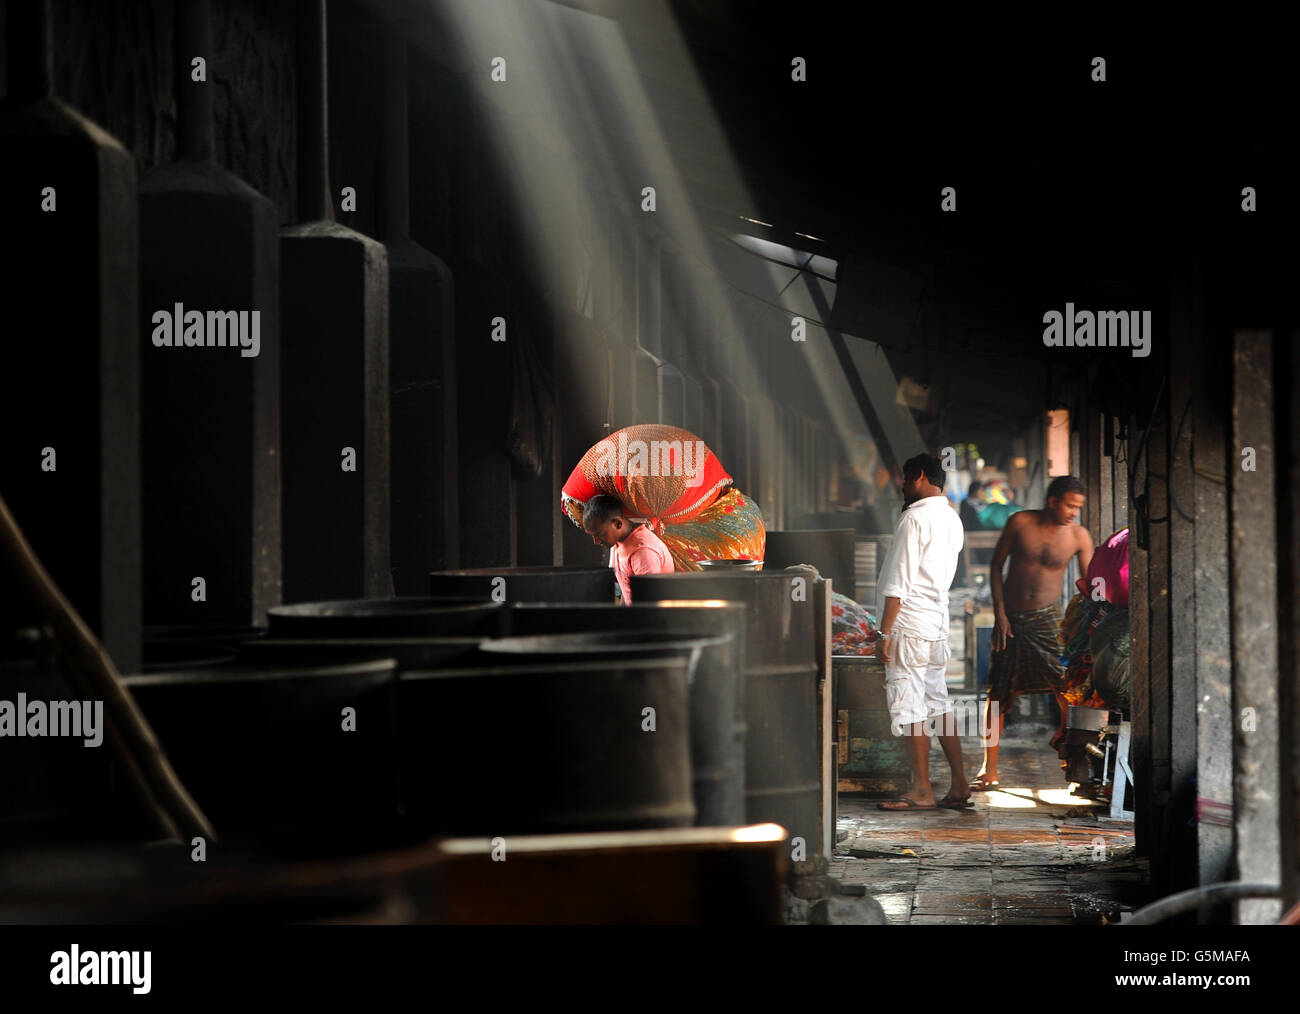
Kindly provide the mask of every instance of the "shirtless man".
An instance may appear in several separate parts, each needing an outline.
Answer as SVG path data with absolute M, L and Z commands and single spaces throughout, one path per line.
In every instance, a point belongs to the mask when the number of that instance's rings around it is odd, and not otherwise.
M 1090 533 L 1076 522 L 1085 500 L 1083 483 L 1072 475 L 1055 478 L 1048 487 L 1045 509 L 1021 511 L 1011 516 L 1003 530 L 990 565 L 990 581 L 995 613 L 986 728 L 990 734 L 983 767 L 970 787 L 979 792 L 998 786 L 997 752 L 1005 717 L 1018 695 L 1052 692 L 1060 706 L 1061 720 L 1054 746 L 1063 734 L 1069 708 L 1063 694 L 1063 672 L 1059 657 L 1063 649 L 1060 637 L 1060 599 L 1064 574 L 1072 556 L 1078 556 L 1081 573 L 1086 575 L 1094 549 Z M 1004 588 L 1002 569 L 1009 555 L 1010 567 Z M 998 736 L 991 735 L 991 721 L 998 722 Z

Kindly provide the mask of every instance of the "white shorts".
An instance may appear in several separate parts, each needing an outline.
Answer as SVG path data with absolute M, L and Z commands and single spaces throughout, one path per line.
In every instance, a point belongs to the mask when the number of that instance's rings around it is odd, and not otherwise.
M 946 664 L 950 656 L 947 639 L 930 641 L 899 631 L 889 640 L 893 658 L 886 666 L 885 685 L 887 704 L 894 730 L 902 734 L 909 725 L 949 713 L 953 710 L 946 688 Z

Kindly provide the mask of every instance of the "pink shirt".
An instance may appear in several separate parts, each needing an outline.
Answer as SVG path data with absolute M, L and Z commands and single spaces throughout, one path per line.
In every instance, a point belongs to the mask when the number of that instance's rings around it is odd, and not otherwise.
M 671 554 L 661 539 L 645 525 L 640 525 L 612 548 L 611 554 L 617 580 L 621 589 L 624 604 L 631 604 L 630 577 L 635 574 L 673 573 L 675 569 Z

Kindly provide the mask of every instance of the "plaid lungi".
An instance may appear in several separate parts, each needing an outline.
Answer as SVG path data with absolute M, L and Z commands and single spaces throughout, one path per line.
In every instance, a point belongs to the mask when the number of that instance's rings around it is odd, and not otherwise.
M 1062 692 L 1065 688 L 1065 676 L 1061 660 L 1064 649 L 1061 638 L 1061 613 L 1059 604 L 1055 602 L 1036 610 L 1008 614 L 1011 634 L 1003 651 L 991 653 L 989 696 L 1005 702 L 1019 695 Z

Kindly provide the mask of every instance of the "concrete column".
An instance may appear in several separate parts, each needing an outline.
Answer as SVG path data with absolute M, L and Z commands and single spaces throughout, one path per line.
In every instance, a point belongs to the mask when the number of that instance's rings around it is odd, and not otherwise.
M 1278 666 L 1277 603 L 1278 557 L 1276 509 L 1275 505 L 1276 441 L 1273 429 L 1273 333 L 1266 331 L 1239 331 L 1234 335 L 1232 437 L 1226 455 L 1231 515 L 1232 647 L 1232 713 L 1234 735 L 1235 863 L 1239 879 L 1267 883 L 1280 883 Z M 1274 924 L 1281 916 L 1280 902 L 1271 898 L 1238 902 L 1237 921 L 1246 924 Z
M 407 47 L 400 27 L 389 26 L 382 50 L 385 101 L 382 111 L 384 187 L 379 197 L 389 269 L 390 413 L 392 432 L 398 436 L 391 447 L 391 547 L 394 590 L 403 596 L 425 593 L 428 571 L 455 568 L 459 562 L 459 486 L 458 479 L 456 354 L 453 276 L 447 264 L 409 238 L 409 141 Z
M 1197 745 L 1197 848 L 1200 884 L 1211 884 L 1231 879 L 1233 780 L 1233 726 L 1229 612 L 1227 487 L 1225 483 L 1226 425 L 1230 404 L 1223 378 L 1230 375 L 1231 361 L 1221 338 L 1204 327 L 1196 335 L 1196 353 L 1193 357 L 1195 394 L 1190 419 L 1194 431 L 1193 458 L 1196 527 L 1195 534 Z
M 278 211 L 272 202 L 213 161 L 212 90 L 222 86 L 224 70 L 214 61 L 209 0 L 178 0 L 174 57 L 181 161 L 151 170 L 140 182 L 142 336 L 157 334 L 157 314 L 167 314 L 175 341 L 169 348 L 144 343 L 141 384 L 143 482 L 148 494 L 143 504 L 144 618 L 147 625 L 210 624 L 241 627 L 266 624 L 266 610 L 282 600 L 280 395 L 280 320 Z M 196 314 L 195 335 L 227 343 L 227 347 L 179 348 L 191 314 Z M 191 59 L 206 60 L 208 80 L 191 81 Z M 204 580 L 205 598 L 196 602 L 191 585 L 196 576 Z M 240 348 L 241 337 L 258 337 L 257 348 Z
M 1279 468 L 1285 468 L 1279 488 L 1287 491 L 1279 502 L 1285 506 L 1279 513 L 1279 544 L 1284 571 L 1279 580 L 1280 602 L 1281 652 L 1279 674 L 1281 828 L 1283 907 L 1286 911 L 1300 901 L 1300 399 L 1292 397 L 1277 400 L 1277 424 L 1279 440 Z M 1294 392 L 1300 380 L 1300 330 L 1292 332 L 1290 343 L 1281 342 L 1278 350 L 1280 389 Z
M 1169 559 L 1168 436 L 1167 415 L 1163 400 L 1153 415 L 1145 455 L 1148 473 L 1150 536 L 1147 564 L 1147 638 L 1149 662 L 1149 699 L 1145 714 L 1133 716 L 1133 751 L 1137 796 L 1135 831 L 1140 852 L 1153 856 L 1153 873 L 1165 874 L 1166 844 L 1159 834 L 1170 788 L 1170 719 L 1171 677 L 1169 658 Z
M 1151 647 L 1151 618 L 1150 603 L 1153 597 L 1151 567 L 1151 541 L 1153 536 L 1146 521 L 1149 515 L 1150 461 L 1145 448 L 1139 454 L 1136 439 L 1134 445 L 1134 493 L 1137 503 L 1129 545 L 1131 650 L 1131 698 L 1130 719 L 1132 726 L 1131 759 L 1135 776 L 1135 847 L 1139 854 L 1147 854 L 1151 843 L 1147 828 L 1151 791 L 1140 787 L 1141 782 L 1151 779 L 1150 720 L 1152 706 L 1154 654 Z M 1142 432 L 1144 420 L 1134 414 L 1129 427 L 1138 435 Z
M 9 202 L 4 239 L 10 251 L 5 279 L 5 378 L 12 397 L 0 398 L 0 475 L 6 502 L 47 571 L 124 672 L 139 667 L 141 615 L 141 535 L 139 383 L 140 350 L 150 339 L 140 332 L 137 185 L 133 158 L 115 139 L 54 97 L 48 3 L 12 0 L 6 10 L 7 95 L 0 118 L 0 190 Z M 0 609 L 8 626 L 22 626 L 33 621 L 27 599 L 15 600 L 9 581 L 0 583 Z
M 1170 560 L 1169 569 L 1170 609 L 1169 659 L 1171 676 L 1170 797 L 1165 813 L 1165 839 L 1168 844 L 1169 889 L 1174 892 L 1196 886 L 1196 830 L 1197 706 L 1195 673 L 1197 650 L 1195 564 L 1196 526 L 1191 403 L 1194 396 L 1192 358 L 1196 333 L 1203 324 L 1199 281 L 1194 276 L 1176 283 L 1172 308 L 1171 347 L 1167 412 L 1171 434 L 1169 473 Z
M 281 232 L 283 340 L 282 371 L 282 417 L 284 520 L 284 600 L 289 601 L 391 595 L 389 516 L 389 305 L 387 252 L 380 243 L 334 222 L 328 175 L 327 78 L 325 7 L 323 0 L 307 0 L 299 6 L 299 216 L 303 223 Z

